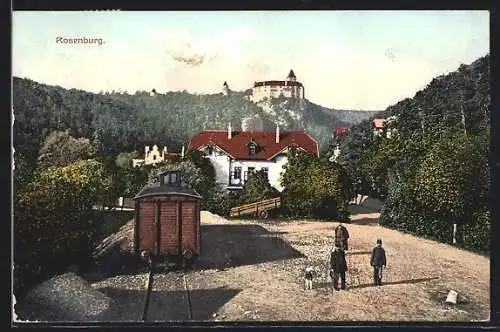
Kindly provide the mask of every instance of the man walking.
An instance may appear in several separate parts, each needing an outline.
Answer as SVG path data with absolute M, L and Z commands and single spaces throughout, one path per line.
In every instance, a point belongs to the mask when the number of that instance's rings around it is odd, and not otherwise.
M 348 249 L 348 244 L 349 234 L 347 228 L 340 222 L 338 226 L 335 229 L 335 243 L 340 243 L 341 248 L 345 251 L 349 250 Z
M 373 249 L 371 257 L 370 264 L 374 269 L 373 277 L 374 279 L 374 284 L 380 286 L 382 283 L 382 266 L 386 268 L 386 257 L 384 248 L 382 248 L 382 241 L 381 239 L 377 239 L 376 243 L 377 245 Z
M 335 290 L 339 291 L 341 289 L 345 290 L 346 286 L 345 277 L 347 269 L 347 263 L 345 258 L 345 254 L 341 247 L 336 243 L 333 248 L 330 259 L 330 276 L 332 277 Z M 340 289 L 339 288 L 339 277 L 341 282 Z

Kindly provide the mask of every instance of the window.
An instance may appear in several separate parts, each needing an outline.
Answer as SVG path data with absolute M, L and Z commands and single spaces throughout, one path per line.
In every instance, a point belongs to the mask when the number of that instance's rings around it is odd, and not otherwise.
M 266 167 L 265 167 L 261 168 L 261 169 L 265 175 L 268 180 L 268 168 Z
M 244 179 L 245 181 L 248 180 L 255 171 L 255 167 L 248 167 L 247 171 L 244 174 Z
M 250 144 L 249 147 L 249 154 L 251 155 L 255 155 L 256 151 L 256 147 L 255 144 Z
M 177 174 L 175 173 L 171 173 L 170 176 L 170 183 L 176 183 L 177 181 Z
M 153 156 L 153 160 L 156 160 L 156 157 L 158 156 L 154 155 Z
M 240 167 L 235 167 L 234 169 L 233 178 L 236 179 L 241 179 L 242 168 Z
M 212 155 L 214 151 L 213 147 L 212 146 L 208 146 L 210 147 L 207 147 L 207 151 L 208 155 Z

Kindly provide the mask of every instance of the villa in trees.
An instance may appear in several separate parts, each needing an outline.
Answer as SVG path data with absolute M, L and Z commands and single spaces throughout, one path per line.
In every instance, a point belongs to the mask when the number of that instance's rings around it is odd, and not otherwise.
M 252 173 L 261 170 L 265 172 L 271 185 L 280 191 L 284 190 L 279 180 L 283 167 L 287 162 L 287 151 L 292 147 L 301 149 L 310 152 L 319 157 L 319 145 L 306 131 L 288 132 L 280 132 L 278 125 L 275 131 L 268 132 L 264 131 L 233 131 L 230 124 L 227 131 L 218 131 L 214 130 L 201 132 L 190 139 L 187 149 L 188 153 L 195 150 L 202 151 L 214 166 L 216 173 L 216 182 L 231 190 L 240 189 Z
M 373 120 L 372 123 L 373 134 L 377 137 L 382 135 L 385 134 L 385 137 L 390 138 L 394 132 L 394 129 L 388 128 L 387 129 L 387 124 L 397 119 L 397 117 L 395 116 L 391 116 L 387 118 L 378 118 Z
M 168 152 L 166 145 L 162 150 L 156 145 L 154 145 L 150 148 L 149 146 L 145 146 L 145 150 L 143 158 L 137 158 L 132 160 L 133 167 L 138 167 L 144 165 L 155 165 L 165 161 L 165 158 L 170 155 L 179 155 L 183 156 L 185 152 L 177 153 L 172 153 Z

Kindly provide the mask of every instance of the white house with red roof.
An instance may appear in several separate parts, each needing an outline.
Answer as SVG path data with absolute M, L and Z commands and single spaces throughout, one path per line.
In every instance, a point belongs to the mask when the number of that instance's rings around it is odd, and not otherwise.
M 308 151 L 319 157 L 319 144 L 306 131 L 290 132 L 280 132 L 279 127 L 274 132 L 254 131 L 233 131 L 230 124 L 227 131 L 214 130 L 201 132 L 190 139 L 186 152 L 198 150 L 204 152 L 206 156 L 212 163 L 216 172 L 216 182 L 223 185 L 229 189 L 241 189 L 250 174 L 256 171 L 263 170 L 267 173 L 270 184 L 280 191 L 284 190 L 279 181 L 284 165 L 288 162 L 286 154 L 289 148 L 294 147 Z
M 391 116 L 387 118 L 377 118 L 372 121 L 372 127 L 374 136 L 381 136 L 385 133 L 385 137 L 390 138 L 395 131 L 395 130 L 390 128 L 386 128 L 387 124 L 397 119 L 397 116 Z

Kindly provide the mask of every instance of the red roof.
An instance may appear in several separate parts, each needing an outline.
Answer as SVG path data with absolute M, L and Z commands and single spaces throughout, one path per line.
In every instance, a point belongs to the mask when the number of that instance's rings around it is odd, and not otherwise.
M 334 132 L 335 134 L 335 136 L 337 136 L 345 134 L 348 132 L 349 132 L 350 128 L 348 127 L 338 127 L 340 128 L 336 128 Z
M 280 138 L 279 143 L 275 142 L 276 136 L 276 132 L 232 132 L 232 138 L 228 139 L 228 131 L 204 131 L 191 138 L 187 150 L 188 152 L 212 145 L 218 147 L 224 151 L 231 157 L 235 159 L 262 160 L 271 160 L 281 152 L 289 147 L 298 147 L 319 156 L 319 144 L 306 132 L 280 132 Z M 255 155 L 249 155 L 248 143 L 253 140 L 259 146 Z
M 385 124 L 386 119 L 374 119 L 373 122 L 373 126 L 378 129 L 379 129 L 383 128 L 384 122 Z

